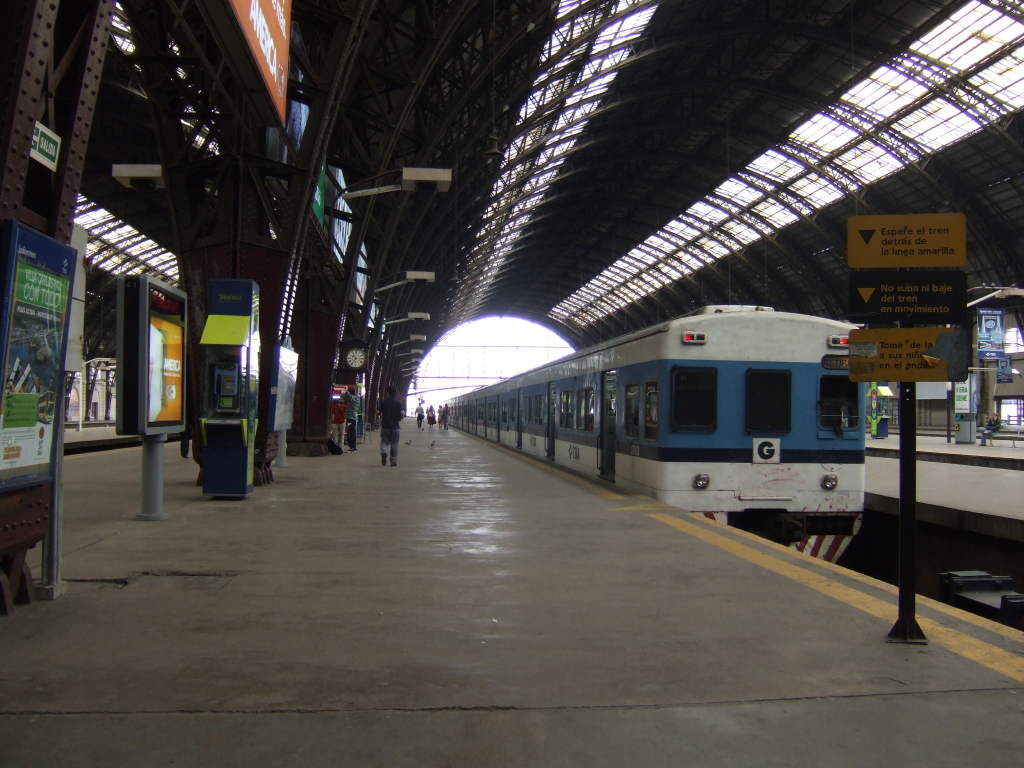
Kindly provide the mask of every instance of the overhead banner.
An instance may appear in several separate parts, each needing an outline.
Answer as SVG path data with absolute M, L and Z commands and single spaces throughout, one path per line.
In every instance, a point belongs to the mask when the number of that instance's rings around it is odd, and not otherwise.
M 977 340 L 978 358 L 983 359 L 997 359 L 1002 356 L 1004 347 L 1004 309 L 977 309 Z
M 251 52 L 256 62 L 281 124 L 285 123 L 289 52 L 291 0 L 231 0 L 231 6 Z

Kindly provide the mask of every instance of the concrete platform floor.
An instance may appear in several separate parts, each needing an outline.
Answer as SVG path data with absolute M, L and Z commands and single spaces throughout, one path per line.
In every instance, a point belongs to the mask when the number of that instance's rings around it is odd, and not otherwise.
M 137 448 L 67 457 L 64 573 L 69 589 L 59 601 L 35 603 L 0 621 L 0 766 L 858 766 L 889 763 L 913 766 L 1020 765 L 1024 739 L 1024 634 L 922 599 L 919 619 L 931 643 L 923 646 L 883 642 L 896 616 L 894 588 L 661 504 L 578 479 L 456 432 L 419 432 L 406 426 L 398 468 L 382 467 L 372 442 L 343 457 L 291 458 L 275 482 L 242 501 L 206 500 L 194 484 L 195 468 L 172 444 L 165 451 L 165 522 L 136 522 L 141 454 Z

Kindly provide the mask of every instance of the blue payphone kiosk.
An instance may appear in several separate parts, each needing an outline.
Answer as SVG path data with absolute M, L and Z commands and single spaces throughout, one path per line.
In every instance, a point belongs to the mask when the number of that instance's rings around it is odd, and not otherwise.
M 203 493 L 211 496 L 242 498 L 253 490 L 254 458 L 259 387 L 259 287 L 254 281 L 239 279 L 211 279 L 208 283 L 207 315 L 200 343 L 205 354 L 205 372 L 201 404 L 200 425 L 203 444 Z

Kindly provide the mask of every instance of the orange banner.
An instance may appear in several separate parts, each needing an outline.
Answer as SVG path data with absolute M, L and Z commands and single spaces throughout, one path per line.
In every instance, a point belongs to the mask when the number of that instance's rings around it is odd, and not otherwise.
M 285 123 L 289 51 L 291 0 L 231 0 L 231 5 L 251 51 L 256 61 L 281 123 Z

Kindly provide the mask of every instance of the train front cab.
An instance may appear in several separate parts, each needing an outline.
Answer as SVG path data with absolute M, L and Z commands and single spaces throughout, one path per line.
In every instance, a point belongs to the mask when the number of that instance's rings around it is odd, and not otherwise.
M 760 534 L 783 543 L 818 547 L 820 536 L 845 537 L 833 553 L 837 557 L 859 527 L 864 485 L 864 434 L 861 414 L 862 388 L 842 374 L 823 371 L 819 364 L 665 361 L 625 367 L 617 372 L 615 388 L 621 395 L 621 410 L 615 427 L 619 448 L 613 477 L 625 487 L 656 496 L 666 502 Z

